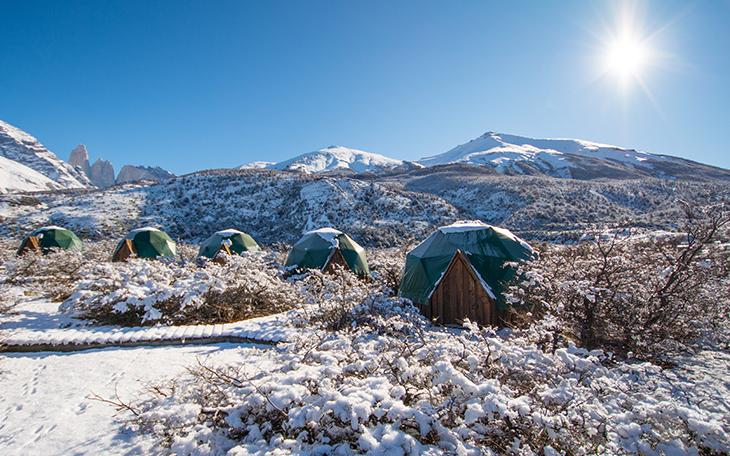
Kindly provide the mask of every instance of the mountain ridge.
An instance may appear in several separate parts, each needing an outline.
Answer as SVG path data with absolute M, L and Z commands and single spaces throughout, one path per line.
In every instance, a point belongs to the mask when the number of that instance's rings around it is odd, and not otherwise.
M 696 177 L 730 179 L 730 170 L 703 164 L 684 158 L 646 152 L 586 140 L 565 138 L 541 139 L 489 131 L 480 136 L 440 154 L 423 158 L 418 163 L 427 167 L 457 163 L 469 164 L 489 167 L 501 174 L 514 175 L 543 175 L 561 178 L 587 179 L 602 178 L 636 178 L 640 177 L 675 178 Z
M 84 173 L 61 159 L 55 154 L 49 150 L 34 137 L 26 132 L 0 119 L 0 156 L 31 169 L 43 175 L 52 181 L 56 182 L 59 188 L 69 189 L 74 188 L 86 188 L 91 186 L 91 182 Z

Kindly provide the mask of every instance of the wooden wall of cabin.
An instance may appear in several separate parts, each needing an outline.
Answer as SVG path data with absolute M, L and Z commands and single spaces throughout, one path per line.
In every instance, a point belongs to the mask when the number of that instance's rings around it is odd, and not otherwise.
M 426 317 L 441 324 L 460 324 L 465 318 L 483 325 L 496 325 L 499 321 L 497 313 L 496 304 L 486 291 L 463 255 L 457 255 L 447 269 L 445 274 L 432 294 L 428 303 L 419 306 Z

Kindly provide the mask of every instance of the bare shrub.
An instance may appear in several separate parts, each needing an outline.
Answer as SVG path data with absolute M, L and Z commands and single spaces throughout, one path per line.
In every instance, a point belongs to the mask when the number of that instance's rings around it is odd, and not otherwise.
M 700 337 L 720 332 L 730 309 L 730 249 L 723 233 L 730 220 L 728 208 L 715 206 L 698 212 L 687 209 L 686 234 L 633 237 L 610 236 L 606 239 L 601 237 L 569 247 L 549 247 L 543 251 L 540 259 L 520 266 L 517 283 L 512 289 L 511 299 L 536 314 L 553 313 L 563 318 L 569 335 L 588 348 L 603 347 L 644 359 L 658 359 L 683 348 Z
M 391 294 L 395 296 L 398 294 L 400 282 L 401 274 L 405 264 L 405 257 L 408 249 L 404 247 L 402 248 L 378 249 L 371 249 L 368 253 L 368 262 L 371 272 L 372 279 L 389 289 Z

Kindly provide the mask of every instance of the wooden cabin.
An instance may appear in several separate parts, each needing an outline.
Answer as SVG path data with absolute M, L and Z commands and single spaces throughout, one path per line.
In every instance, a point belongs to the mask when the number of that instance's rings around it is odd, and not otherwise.
M 495 297 L 488 285 L 482 280 L 469 261 L 465 254 L 458 249 L 441 278 L 437 283 L 427 303 L 419 305 L 421 311 L 427 318 L 440 324 L 449 325 L 459 325 L 466 319 L 484 325 L 496 325 L 499 321 Z

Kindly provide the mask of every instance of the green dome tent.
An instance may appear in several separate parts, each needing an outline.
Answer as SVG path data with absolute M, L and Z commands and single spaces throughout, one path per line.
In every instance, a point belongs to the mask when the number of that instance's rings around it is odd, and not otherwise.
M 82 242 L 72 231 L 58 226 L 48 226 L 34 230 L 27 236 L 23 240 L 17 252 L 20 255 L 28 251 L 34 251 L 45 254 L 49 253 L 54 248 L 66 250 L 82 249 Z
M 112 261 L 124 261 L 132 255 L 136 255 L 141 258 L 174 257 L 176 254 L 176 244 L 166 233 L 158 229 L 150 227 L 145 227 L 130 231 L 126 237 L 119 242 L 113 254 Z
M 240 254 L 245 251 L 256 251 L 260 250 L 259 246 L 251 236 L 243 232 L 233 229 L 229 229 L 216 232 L 201 244 L 198 255 L 213 259 L 221 251 L 228 253 Z
M 505 304 L 501 296 L 503 282 L 512 278 L 515 270 L 504 266 L 506 262 L 527 260 L 535 256 L 535 251 L 525 242 L 506 229 L 488 225 L 478 221 L 468 222 L 459 222 L 438 229 L 407 254 L 405 267 L 401 277 L 399 295 L 412 301 L 429 317 L 438 317 L 445 323 L 457 322 L 467 317 L 485 324 L 496 323 L 498 310 L 504 310 Z
M 285 265 L 290 267 L 301 268 L 320 269 L 326 272 L 333 264 L 339 264 L 345 266 L 358 275 L 362 276 L 369 275 L 369 270 L 365 250 L 347 235 L 333 228 L 322 228 L 305 233 L 293 247 L 287 258 Z

